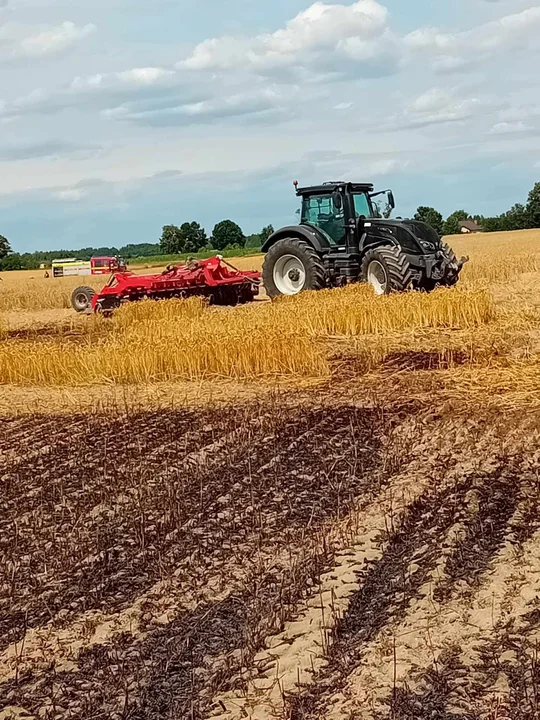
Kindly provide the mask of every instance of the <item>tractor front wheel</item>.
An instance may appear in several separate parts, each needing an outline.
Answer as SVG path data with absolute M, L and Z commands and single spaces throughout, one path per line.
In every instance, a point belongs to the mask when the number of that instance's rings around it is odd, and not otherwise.
M 447 243 L 443 247 L 443 251 L 445 258 L 446 269 L 444 277 L 440 284 L 449 287 L 456 285 L 459 279 L 461 268 L 464 263 L 459 264 L 457 257 L 451 247 Z
M 322 260 L 315 250 L 306 241 L 292 238 L 286 238 L 275 243 L 270 249 L 266 255 L 262 270 L 264 286 L 269 297 L 273 298 L 282 295 L 295 295 L 306 290 L 318 290 L 326 287 L 326 273 Z
M 384 295 L 396 292 L 403 292 L 409 290 L 412 285 L 412 275 L 409 263 L 405 255 L 398 247 L 390 246 L 382 246 L 367 252 L 362 262 L 361 276 L 362 280 L 370 284 L 378 295 Z
M 88 311 L 91 307 L 92 300 L 95 294 L 96 294 L 93 288 L 86 286 L 81 286 L 74 290 L 71 297 L 71 303 L 73 308 L 76 312 L 81 313 Z

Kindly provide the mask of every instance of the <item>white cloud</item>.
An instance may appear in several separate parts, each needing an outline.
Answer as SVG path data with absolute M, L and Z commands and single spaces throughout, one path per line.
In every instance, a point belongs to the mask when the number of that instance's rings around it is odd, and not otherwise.
M 217 96 L 207 100 L 192 102 L 179 101 L 175 103 L 172 98 L 168 105 L 155 108 L 150 105 L 149 109 L 138 110 L 131 102 L 102 112 L 107 117 L 156 127 L 177 126 L 211 122 L 220 119 L 247 117 L 263 119 L 270 116 L 273 118 L 291 104 L 291 90 L 272 86 L 262 89 L 229 95 Z M 289 111 L 288 118 L 292 117 Z
M 65 140 L 49 140 L 39 142 L 35 141 L 0 144 L 0 161 L 5 162 L 14 162 L 48 158 L 49 159 L 69 158 L 76 159 L 85 159 L 91 157 L 96 157 L 102 150 L 101 146 L 82 144 L 78 145 Z
M 59 26 L 49 28 L 30 36 L 21 39 L 17 46 L 13 49 L 13 53 L 33 57 L 49 55 L 64 51 L 96 31 L 96 26 L 92 24 L 88 24 L 83 26 L 77 26 L 74 22 L 66 21 Z
M 152 85 L 164 79 L 169 78 L 175 75 L 174 71 L 158 67 L 147 67 L 143 68 L 136 68 L 126 71 L 118 73 L 117 76 L 119 80 L 135 84 L 146 85 Z
M 69 86 L 69 90 L 79 92 L 88 92 L 113 90 L 121 88 L 128 88 L 147 87 L 166 84 L 177 75 L 174 70 L 167 69 L 159 67 L 146 67 L 144 68 L 135 68 L 125 71 L 114 73 L 92 75 L 75 77 Z
M 323 71 L 323 66 L 333 56 L 344 62 L 354 62 L 360 75 L 364 64 L 369 75 L 373 74 L 375 67 L 382 75 L 395 69 L 397 46 L 388 26 L 388 12 L 386 8 L 374 0 L 359 0 L 350 6 L 317 2 L 288 22 L 285 27 L 273 33 L 260 35 L 246 39 L 230 37 L 211 38 L 199 44 L 188 58 L 179 63 L 178 67 L 201 71 L 223 71 L 235 69 L 265 74 L 284 69 Z
M 56 200 L 66 202 L 78 202 L 82 200 L 87 197 L 87 192 L 81 188 L 68 188 L 60 190 L 51 193 L 51 197 Z
M 386 129 L 403 129 L 463 121 L 475 116 L 492 107 L 492 101 L 483 101 L 475 97 L 468 97 L 458 89 L 446 89 L 435 87 L 408 102 L 403 109 L 401 113 L 391 116 L 386 123 Z
M 216 37 L 203 41 L 183 60 L 173 67 L 143 66 L 120 71 L 80 75 L 58 89 L 37 89 L 8 102 L 0 100 L 0 120 L 4 122 L 26 114 L 53 113 L 68 108 L 74 112 L 83 107 L 110 119 L 154 127 L 187 125 L 236 118 L 238 122 L 309 116 L 310 108 L 326 108 L 328 122 L 333 111 L 349 111 L 358 93 L 371 98 L 361 119 L 375 129 L 374 116 L 382 117 L 377 129 L 386 130 L 412 128 L 469 120 L 487 107 L 491 112 L 495 105 L 474 92 L 432 88 L 411 101 L 399 113 L 381 93 L 374 103 L 369 89 L 358 84 L 358 80 L 395 73 L 407 59 L 407 74 L 422 76 L 421 70 L 456 71 L 482 59 L 499 58 L 505 49 L 525 46 L 540 26 L 540 6 L 461 32 L 450 34 L 431 28 L 423 28 L 400 38 L 391 28 L 388 10 L 376 0 L 358 0 L 350 5 L 316 2 L 274 32 L 246 37 Z M 64 23 L 58 28 L 45 31 L 24 40 L 32 52 L 49 52 L 94 30 L 94 26 L 77 27 L 72 23 Z M 344 79 L 351 94 L 343 96 L 344 83 L 336 91 L 336 82 Z M 487 129 L 497 121 L 487 119 Z M 514 121 L 501 115 L 498 121 Z
M 191 94 L 188 88 L 181 85 L 178 73 L 173 70 L 156 67 L 145 67 L 119 72 L 75 77 L 68 85 L 50 92 L 41 87 L 17 98 L 9 103 L 0 101 L 0 118 L 18 117 L 26 114 L 51 113 L 74 107 L 91 106 L 98 111 L 108 107 L 115 107 L 120 103 L 133 101 L 144 104 L 145 98 L 159 99 L 171 93 L 183 92 L 185 97 L 189 98 Z
M 491 128 L 490 133 L 493 134 L 498 134 L 500 135 L 517 133 L 524 132 L 531 130 L 532 128 L 522 121 L 517 121 L 515 122 L 501 122 L 497 123 Z
M 540 6 L 535 6 L 518 13 L 505 16 L 475 28 L 461 32 L 449 34 L 434 28 L 421 28 L 404 37 L 404 44 L 413 55 L 423 54 L 431 57 L 435 71 L 442 72 L 454 72 L 494 57 L 503 50 L 522 50 L 536 41 L 540 25 Z

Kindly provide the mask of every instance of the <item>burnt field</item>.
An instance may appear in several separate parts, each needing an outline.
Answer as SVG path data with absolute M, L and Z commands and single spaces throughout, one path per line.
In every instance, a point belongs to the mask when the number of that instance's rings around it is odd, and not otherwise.
M 299 718 L 538 717 L 540 702 L 538 639 L 540 632 L 540 504 L 538 413 L 502 417 L 478 410 L 475 417 L 421 416 L 412 404 L 405 409 L 363 407 L 353 402 L 310 405 L 275 399 L 231 407 L 126 414 L 3 418 L 0 428 L 0 705 L 5 717 L 76 718 Z

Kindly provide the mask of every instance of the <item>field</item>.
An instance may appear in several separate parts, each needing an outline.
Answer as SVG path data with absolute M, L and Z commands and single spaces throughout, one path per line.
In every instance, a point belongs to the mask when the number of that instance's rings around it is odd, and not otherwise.
M 212 309 L 197 301 L 125 306 L 111 319 L 75 317 L 65 306 L 71 283 L 4 273 L 0 288 L 0 483 L 0 718 L 198 720 L 205 718 L 269 720 L 428 720 L 531 720 L 540 716 L 540 231 L 450 239 L 455 250 L 471 257 L 458 288 L 379 299 L 360 286 L 234 309 Z M 244 258 L 242 268 L 256 267 L 260 258 Z

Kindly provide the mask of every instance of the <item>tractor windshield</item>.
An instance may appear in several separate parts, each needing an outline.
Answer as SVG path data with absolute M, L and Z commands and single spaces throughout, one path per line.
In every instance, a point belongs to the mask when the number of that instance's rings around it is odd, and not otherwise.
M 373 211 L 371 201 L 366 193 L 358 193 L 354 195 L 355 213 L 357 218 L 363 216 L 369 218 L 373 216 Z
M 336 245 L 343 242 L 345 233 L 344 218 L 344 212 L 342 207 L 336 208 L 332 194 L 322 194 L 320 195 L 315 195 L 304 198 L 302 208 L 302 223 L 307 223 L 318 228 L 326 234 L 332 245 Z

